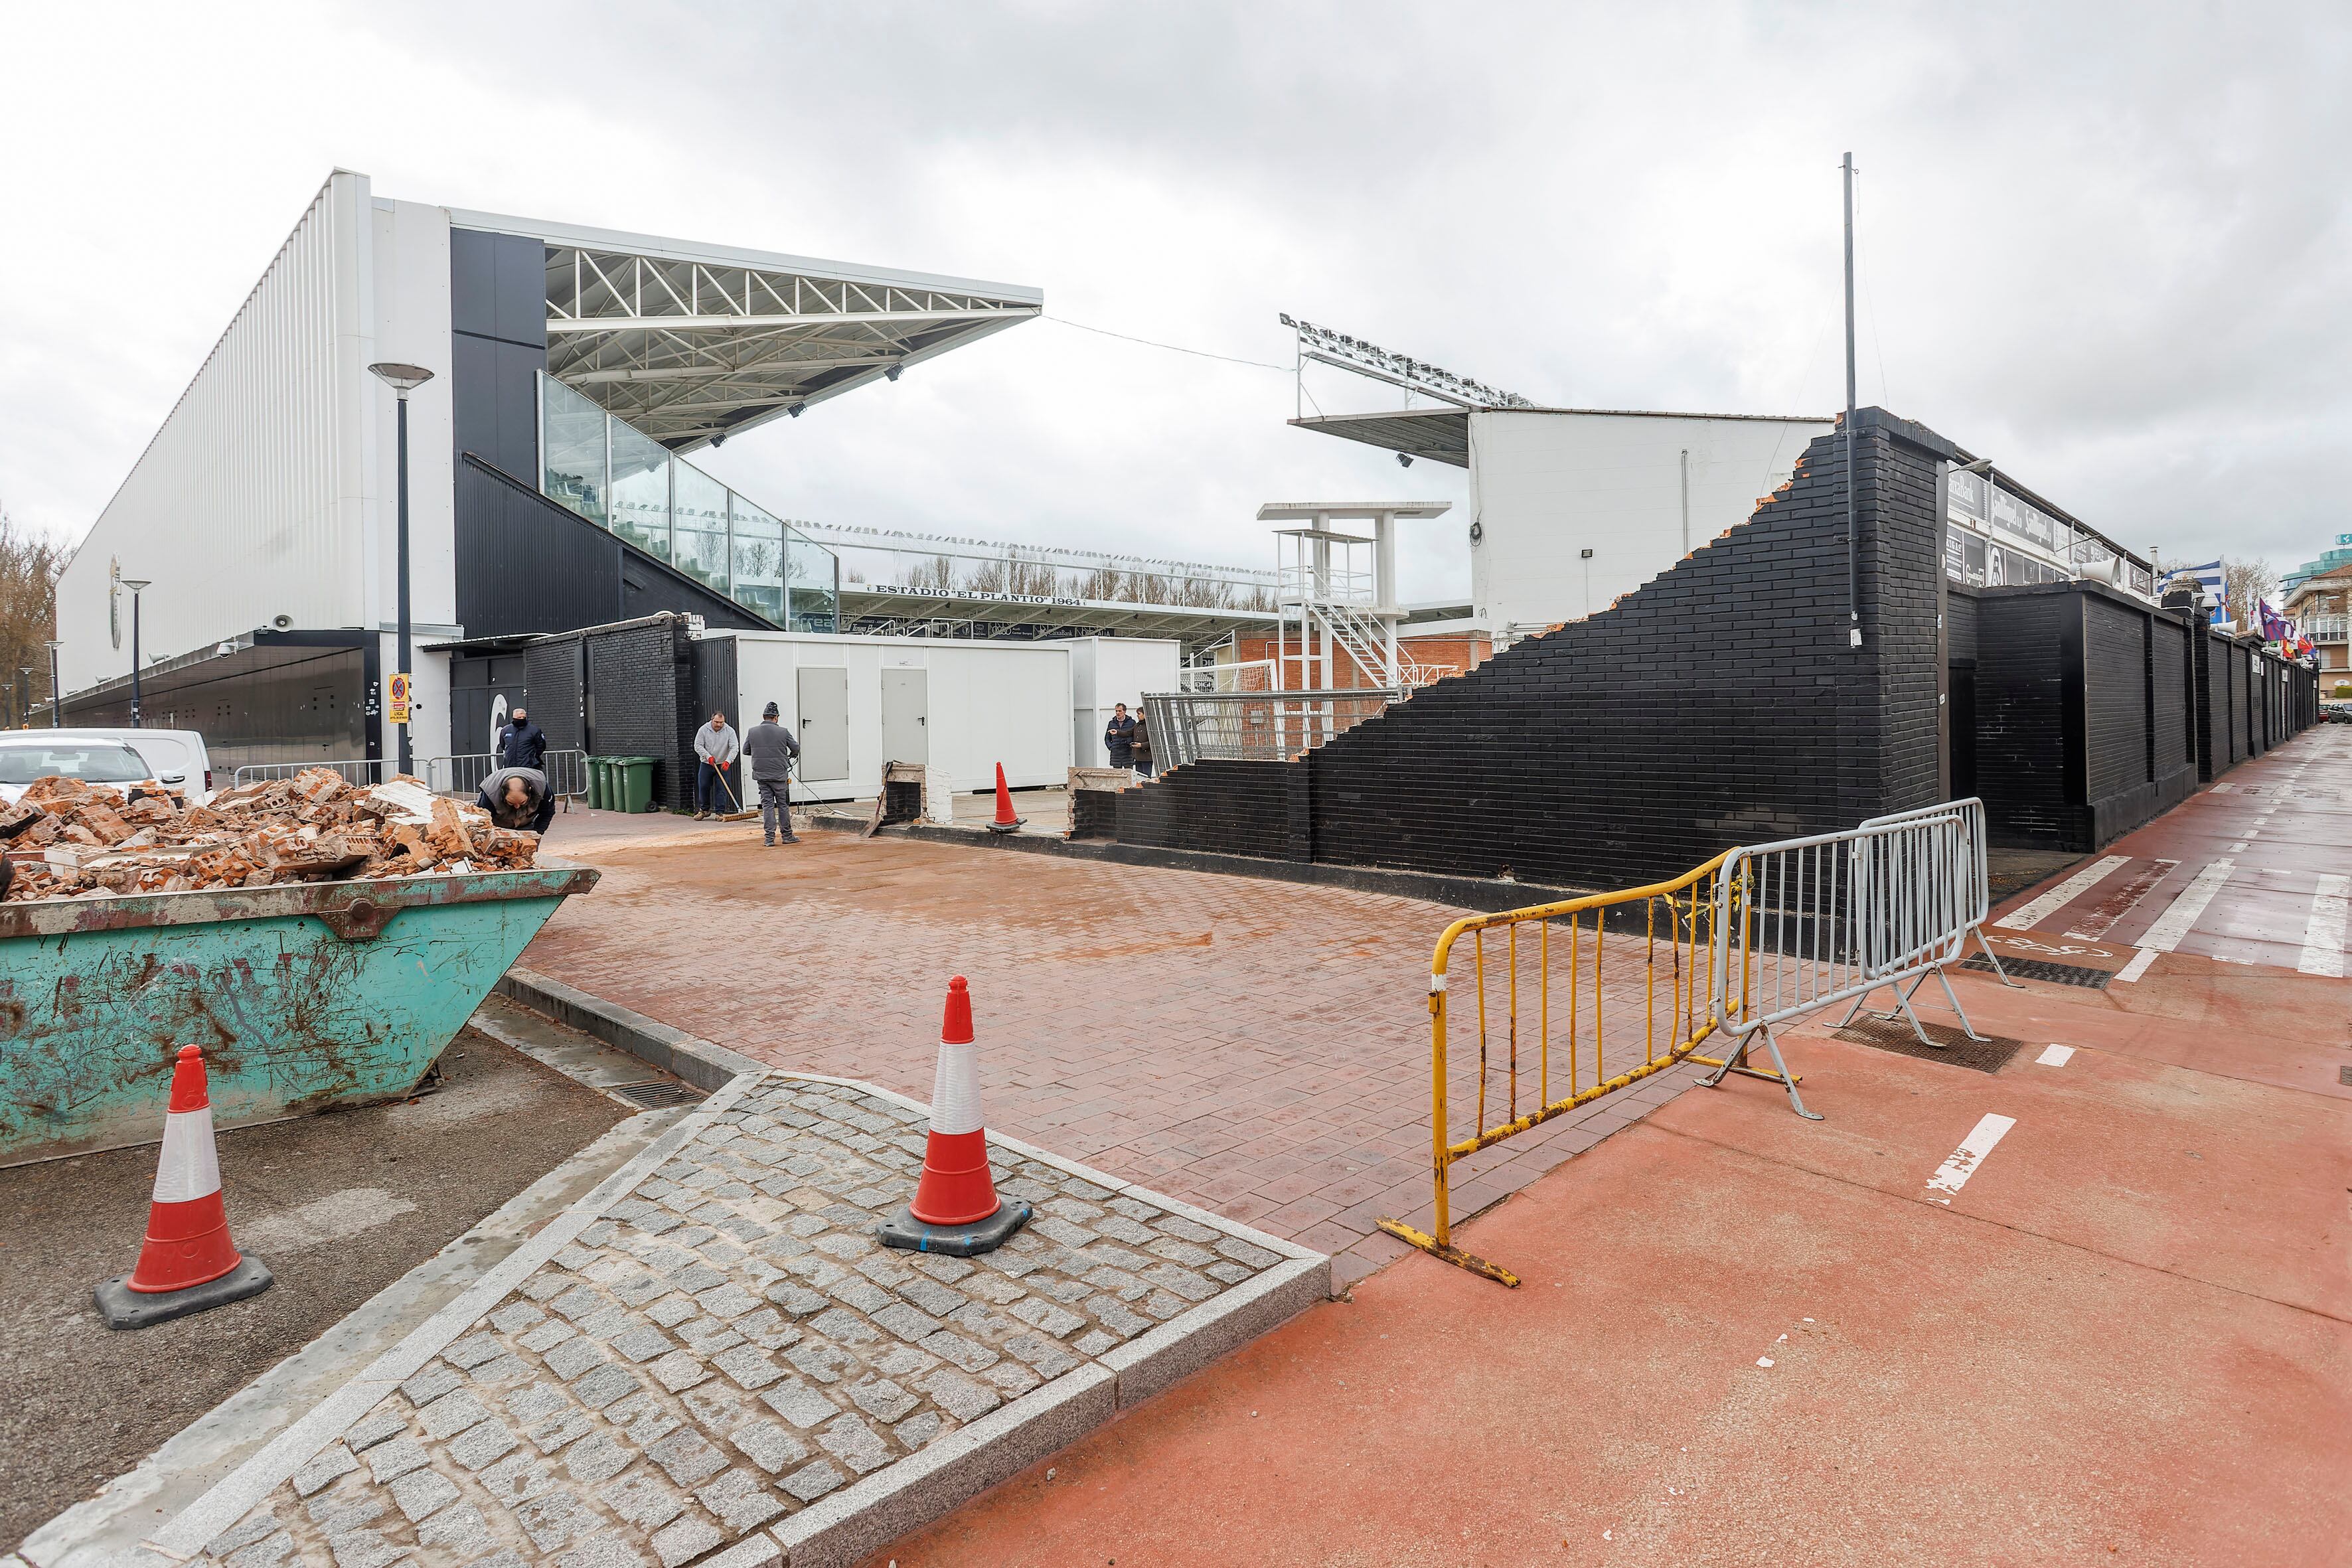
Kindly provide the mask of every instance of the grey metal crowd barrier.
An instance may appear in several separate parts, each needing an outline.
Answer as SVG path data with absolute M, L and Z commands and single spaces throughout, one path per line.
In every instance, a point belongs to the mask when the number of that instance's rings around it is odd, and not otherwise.
M 383 781 L 384 763 L 382 759 L 351 759 L 244 765 L 236 769 L 232 775 L 232 786 L 240 786 L 252 782 L 292 778 L 309 771 L 322 768 L 337 772 L 349 782 L 357 784 L 371 784 Z
M 1146 693 L 1142 700 L 1154 763 L 1162 770 L 1204 760 L 1290 761 L 1381 712 L 1402 697 L 1394 689 L 1337 689 L 1314 690 Z
M 1773 1027 L 1841 1001 L 1863 1002 L 1872 991 L 1888 985 L 1923 1043 L 1937 1047 L 1910 1007 L 1910 993 L 1933 973 L 1970 1038 L 1979 1039 L 1943 971 L 1960 957 L 1972 932 L 1980 942 L 1989 898 L 1982 804 L 1974 798 L 1874 818 L 1853 829 L 1737 848 L 1726 856 L 1717 880 L 1712 984 L 1714 1013 L 1731 1042 L 1706 1084 L 1736 1070 L 1780 1083 L 1800 1116 L 1821 1119 L 1806 1110 L 1778 1048 Z M 1777 1072 L 1751 1068 L 1745 1058 L 1759 1035 Z
M 470 796 L 478 793 L 484 782 L 501 766 L 497 753 L 470 753 L 431 758 L 425 763 L 425 784 L 436 793 Z M 564 801 L 585 797 L 587 791 L 586 752 L 578 749 L 550 750 L 543 757 L 541 770 L 548 775 L 551 795 Z

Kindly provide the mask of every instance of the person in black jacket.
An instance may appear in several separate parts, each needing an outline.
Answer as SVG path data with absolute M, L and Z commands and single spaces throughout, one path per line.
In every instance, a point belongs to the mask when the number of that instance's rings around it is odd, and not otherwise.
M 548 744 L 543 730 L 529 720 L 526 710 L 519 707 L 512 710 L 508 725 L 499 731 L 496 745 L 499 764 L 502 768 L 522 768 L 542 773 Z
M 1116 704 L 1113 717 L 1108 721 L 1104 734 L 1108 766 L 1119 768 L 1132 767 L 1133 763 L 1132 742 L 1136 731 L 1136 721 L 1129 716 L 1127 704 L 1120 702 Z

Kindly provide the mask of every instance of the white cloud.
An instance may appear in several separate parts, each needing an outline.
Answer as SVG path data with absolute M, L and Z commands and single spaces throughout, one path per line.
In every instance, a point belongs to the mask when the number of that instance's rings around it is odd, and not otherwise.
M 2336 162 L 2352 139 L 2345 14 L 2314 5 L 2173 13 L 2086 6 L 1659 8 L 1636 15 L 1554 7 L 976 5 L 486 7 L 476 4 L 319 10 L 9 10 L 0 192 L 17 243 L 0 249 L 0 496 L 23 519 L 77 535 L 102 505 L 328 168 L 363 168 L 385 195 L 1043 286 L 1056 315 L 1211 351 L 1286 363 L 1286 309 L 1551 403 L 1773 413 L 1828 411 L 1841 401 L 1836 160 L 1850 146 L 1863 169 L 1862 395 L 1934 426 L 2132 544 L 2303 561 L 2345 528 L 2333 481 L 2352 426 L 2352 309 L 2341 289 L 2352 212 Z M 1290 378 L 1034 322 L 745 437 L 707 464 L 779 512 L 832 521 L 1259 563 L 1269 556 L 1257 502 L 1315 494 L 1462 497 L 1462 474 L 1288 428 Z M 1459 591 L 1467 557 L 1452 519 L 1407 547 L 1408 593 Z

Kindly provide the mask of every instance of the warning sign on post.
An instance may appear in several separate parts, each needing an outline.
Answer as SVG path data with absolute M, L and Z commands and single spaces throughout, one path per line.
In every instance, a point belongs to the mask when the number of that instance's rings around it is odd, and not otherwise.
M 411 675 L 404 673 L 391 675 L 388 682 L 387 720 L 393 724 L 404 725 L 410 722 L 411 689 Z

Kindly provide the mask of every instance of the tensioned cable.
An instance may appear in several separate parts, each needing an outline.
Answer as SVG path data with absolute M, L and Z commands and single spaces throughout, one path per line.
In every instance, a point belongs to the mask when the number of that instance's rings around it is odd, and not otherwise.
M 1094 333 L 1166 351 L 1290 374 L 1294 367 L 1283 366 L 1158 342 L 1078 322 L 1069 319 L 1040 312 L 1040 319 Z

